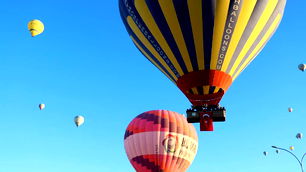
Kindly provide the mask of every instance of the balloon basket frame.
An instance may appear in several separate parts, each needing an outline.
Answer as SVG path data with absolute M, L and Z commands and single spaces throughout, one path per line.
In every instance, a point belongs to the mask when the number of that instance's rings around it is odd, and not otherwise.
M 200 123 L 200 131 L 213 131 L 213 122 L 224 122 L 226 118 L 226 109 L 223 107 L 218 106 L 220 105 L 204 105 L 202 106 L 192 106 L 192 108 L 191 109 L 187 109 L 186 113 L 187 115 L 187 121 L 190 123 Z

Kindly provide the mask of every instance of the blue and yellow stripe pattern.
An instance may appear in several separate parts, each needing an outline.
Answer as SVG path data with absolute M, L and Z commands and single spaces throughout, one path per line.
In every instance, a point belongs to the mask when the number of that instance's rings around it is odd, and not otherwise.
M 212 82 L 201 82 L 201 84 L 191 86 L 186 90 L 182 90 L 184 94 L 199 95 L 208 95 L 226 91 L 231 82 L 236 78 L 256 56 L 261 50 L 271 37 L 277 28 L 281 20 L 285 6 L 286 0 L 119 0 L 119 5 L 121 17 L 130 36 L 134 43 L 144 56 L 149 60 L 173 82 L 177 85 L 180 78 L 187 74 L 199 71 L 216 71 L 229 77 L 220 77 L 221 74 L 213 74 L 203 75 L 204 79 Z M 223 79 L 231 77 L 231 81 L 222 81 L 227 79 Z M 224 83 L 229 83 L 229 85 L 224 85 Z

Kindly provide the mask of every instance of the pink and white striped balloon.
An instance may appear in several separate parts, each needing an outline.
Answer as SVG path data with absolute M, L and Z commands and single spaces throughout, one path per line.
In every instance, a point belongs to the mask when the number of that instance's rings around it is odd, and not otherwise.
M 126 130 L 124 138 L 124 144 L 127 155 L 131 163 L 137 172 L 185 172 L 193 161 L 197 152 L 198 144 L 198 139 L 196 131 L 193 125 L 188 123 L 185 117 L 175 112 L 164 110 L 154 110 L 143 113 L 139 115 L 131 121 Z

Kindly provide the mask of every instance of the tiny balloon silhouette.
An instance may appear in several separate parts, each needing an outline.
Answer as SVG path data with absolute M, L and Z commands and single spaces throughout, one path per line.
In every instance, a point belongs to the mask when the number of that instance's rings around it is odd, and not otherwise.
M 297 133 L 296 136 L 297 139 L 302 139 L 303 135 L 302 133 Z
M 292 112 L 293 110 L 292 106 L 291 108 L 290 106 L 288 109 L 289 112 Z
M 45 104 L 39 104 L 39 109 L 42 110 L 45 108 Z
M 78 127 L 82 125 L 83 125 L 83 124 L 85 120 L 83 116 L 79 115 L 75 117 L 74 120 L 76 126 Z
M 263 152 L 264 156 L 267 156 L 268 152 L 265 151 Z
M 303 72 L 304 72 L 306 68 L 306 64 L 299 64 L 298 67 L 298 69 L 302 71 Z

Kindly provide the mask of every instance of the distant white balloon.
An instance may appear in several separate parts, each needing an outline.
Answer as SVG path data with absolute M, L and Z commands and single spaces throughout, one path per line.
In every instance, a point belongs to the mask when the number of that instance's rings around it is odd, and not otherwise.
M 306 69 L 306 64 L 299 64 L 298 67 L 298 69 L 304 72 Z
M 293 110 L 292 106 L 291 108 L 290 106 L 288 109 L 289 112 L 292 112 Z
M 296 138 L 298 139 L 302 139 L 303 135 L 302 133 L 297 133 Z
M 39 104 L 39 109 L 42 110 L 45 108 L 45 104 Z
M 85 120 L 83 116 L 79 115 L 75 117 L 74 120 L 75 124 L 77 127 L 81 126 L 84 122 Z

